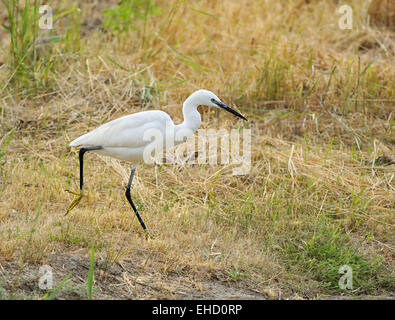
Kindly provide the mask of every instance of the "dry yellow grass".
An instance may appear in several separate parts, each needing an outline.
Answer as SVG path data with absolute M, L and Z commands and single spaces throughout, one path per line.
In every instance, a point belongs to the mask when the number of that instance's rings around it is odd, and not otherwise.
M 370 4 L 368 12 L 370 18 L 373 25 L 376 25 L 380 27 L 395 29 L 395 3 L 390 0 L 373 0 Z
M 177 274 L 186 286 L 204 291 L 209 280 L 229 281 L 234 286 L 253 289 L 271 298 L 300 296 L 313 298 L 339 291 L 334 286 L 339 265 L 350 263 L 355 267 L 359 288 L 352 293 L 389 294 L 393 289 L 395 182 L 394 176 L 395 34 L 389 30 L 377 30 L 367 24 L 367 4 L 360 1 L 347 1 L 353 7 L 353 30 L 341 30 L 338 26 L 337 2 L 333 1 L 156 1 L 160 14 L 149 17 L 143 42 L 141 29 L 114 37 L 92 22 L 99 18 L 103 3 L 89 1 L 82 4 L 83 37 L 78 51 L 65 52 L 62 42 L 51 48 L 59 63 L 49 89 L 28 96 L 9 85 L 0 89 L 0 144 L 12 136 L 0 162 L 0 262 L 38 265 L 48 262 L 51 255 L 62 254 L 88 257 L 91 244 L 95 243 L 99 262 L 114 264 L 126 262 L 148 276 L 145 283 L 151 283 L 154 274 L 166 275 Z M 78 187 L 78 156 L 66 146 L 72 139 L 111 119 L 145 109 L 161 109 L 171 114 L 176 123 L 181 121 L 181 104 L 190 93 L 199 88 L 208 88 L 231 105 L 236 105 L 250 120 L 248 125 L 252 130 L 252 170 L 245 176 L 233 176 L 230 166 L 142 165 L 137 168 L 132 195 L 155 238 L 147 241 L 140 233 L 140 227 L 123 194 L 129 171 L 128 164 L 88 154 L 85 172 L 87 197 L 66 218 L 63 213 L 72 199 L 63 189 Z M 202 107 L 203 128 L 233 128 L 236 120 Z M 139 286 L 132 289 L 135 298 L 164 296 L 139 294 Z M 3 64 L 0 74 L 5 84 L 9 76 Z M 3 273 L 5 283 L 14 290 L 7 278 L 7 273 Z M 167 297 L 183 297 L 173 293 Z

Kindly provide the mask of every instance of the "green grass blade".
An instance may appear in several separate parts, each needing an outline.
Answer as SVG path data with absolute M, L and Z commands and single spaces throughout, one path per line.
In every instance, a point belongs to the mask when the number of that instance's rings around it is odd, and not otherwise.
M 94 263 L 95 265 L 94 256 L 94 245 L 92 245 L 91 249 L 91 253 L 90 268 L 88 274 L 87 284 L 88 294 L 88 299 L 92 299 L 93 286 L 94 274 Z

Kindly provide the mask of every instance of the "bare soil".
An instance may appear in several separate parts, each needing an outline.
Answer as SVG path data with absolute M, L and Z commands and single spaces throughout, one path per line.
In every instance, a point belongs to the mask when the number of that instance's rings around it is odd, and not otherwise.
M 198 280 L 194 275 L 187 277 L 182 274 L 173 273 L 147 272 L 138 267 L 135 262 L 126 259 L 108 266 L 96 262 L 95 268 L 94 299 L 227 299 L 267 300 L 269 296 L 252 288 L 247 288 L 245 284 L 217 279 Z M 68 283 L 64 286 L 55 299 L 61 300 L 66 299 L 84 299 L 87 277 L 91 259 L 75 254 L 57 254 L 49 256 L 47 263 L 52 269 L 53 275 L 53 287 L 56 288 L 62 280 L 71 275 Z M 42 296 L 46 293 L 38 288 L 40 264 L 27 264 L 20 266 L 12 262 L 2 262 L 0 266 L 1 277 L 6 284 L 2 287 L 8 292 L 16 294 L 16 298 L 24 298 Z

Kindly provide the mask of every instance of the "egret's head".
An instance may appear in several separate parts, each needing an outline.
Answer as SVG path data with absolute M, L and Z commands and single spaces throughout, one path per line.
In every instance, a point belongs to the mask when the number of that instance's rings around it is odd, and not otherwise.
M 245 117 L 222 102 L 213 92 L 206 90 L 201 89 L 193 93 L 194 98 L 196 98 L 198 104 L 207 106 L 219 108 L 227 111 L 242 119 L 247 120 Z

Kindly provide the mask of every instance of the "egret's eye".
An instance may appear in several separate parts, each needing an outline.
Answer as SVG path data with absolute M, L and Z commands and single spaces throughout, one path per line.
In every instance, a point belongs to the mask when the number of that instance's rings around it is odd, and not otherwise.
M 214 104 L 215 100 L 214 98 L 213 98 L 211 98 L 211 102 L 213 102 Z

